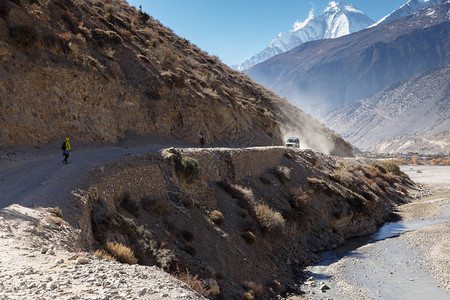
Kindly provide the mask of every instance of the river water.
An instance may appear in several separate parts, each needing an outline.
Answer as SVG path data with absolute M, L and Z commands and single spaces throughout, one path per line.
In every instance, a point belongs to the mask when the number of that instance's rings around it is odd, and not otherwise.
M 450 300 L 450 294 L 441 288 L 425 266 L 422 256 L 417 247 L 413 247 L 396 238 L 406 232 L 420 229 L 429 226 L 450 223 L 450 203 L 448 198 L 435 198 L 423 203 L 443 202 L 443 211 L 436 217 L 423 219 L 419 219 L 403 222 L 388 223 L 383 226 L 374 235 L 352 239 L 340 248 L 320 253 L 322 261 L 318 264 L 307 269 L 315 280 L 305 284 L 302 288 L 310 299 L 397 299 L 420 300 L 424 299 L 441 300 Z M 322 292 L 321 288 L 325 284 L 331 288 Z M 428 177 L 433 177 L 427 172 L 421 176 Z M 450 176 L 450 172 L 445 171 L 446 175 Z M 440 178 L 446 182 L 446 178 Z

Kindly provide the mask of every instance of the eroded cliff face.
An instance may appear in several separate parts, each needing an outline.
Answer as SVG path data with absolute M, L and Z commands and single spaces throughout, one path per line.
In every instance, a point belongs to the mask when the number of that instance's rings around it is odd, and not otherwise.
M 245 293 L 264 299 L 293 289 L 302 276 L 302 269 L 317 258 L 313 252 L 338 246 L 347 238 L 371 233 L 389 217 L 394 206 L 406 200 L 406 186 L 408 179 L 388 172 L 379 164 L 368 165 L 355 160 L 344 160 L 314 153 L 278 147 L 263 147 L 244 149 L 166 149 L 157 154 L 135 157 L 100 169 L 93 176 L 98 178 L 89 191 L 84 228 L 85 247 L 101 248 L 110 240 L 130 246 L 141 264 L 159 265 L 172 273 L 178 267 L 182 270 L 186 269 L 211 283 L 217 297 L 236 298 L 243 297 Z
M 170 30 L 144 13 L 119 0 L 100 1 L 86 0 L 14 0 L 4 0 L 0 6 L 0 118 L 0 148 L 15 145 L 33 145 L 44 144 L 67 135 L 77 142 L 116 142 L 128 129 L 140 135 L 155 135 L 180 139 L 189 142 L 197 142 L 199 132 L 203 132 L 211 142 L 240 146 L 282 144 L 285 122 L 295 129 L 303 128 L 305 113 L 294 107 L 286 108 L 289 104 L 272 92 L 253 82 L 245 75 L 231 70 L 214 57 L 208 55 L 186 40 L 177 36 Z M 351 146 L 315 120 L 310 126 L 318 130 L 304 132 L 310 139 L 309 147 L 319 150 L 323 139 L 317 139 L 315 132 L 323 132 L 322 137 L 332 145 L 325 150 L 330 153 L 351 155 Z M 287 111 L 294 112 L 293 117 L 287 116 Z

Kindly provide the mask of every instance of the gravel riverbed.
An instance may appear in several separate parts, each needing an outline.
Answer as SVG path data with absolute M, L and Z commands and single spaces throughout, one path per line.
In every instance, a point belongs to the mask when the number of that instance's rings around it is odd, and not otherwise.
M 405 229 L 400 225 L 397 229 L 404 232 L 397 237 L 390 238 L 365 245 L 351 251 L 345 257 L 333 259 L 309 268 L 312 278 L 304 284 L 302 289 L 306 293 L 301 297 L 292 299 L 422 299 L 450 299 L 450 221 L 449 216 L 450 194 L 450 167 L 432 166 L 406 166 L 401 169 L 410 176 L 414 181 L 422 186 L 422 191 L 418 193 L 419 197 L 411 203 L 399 207 L 398 212 L 405 224 Z M 422 228 L 416 229 L 417 224 L 424 224 Z M 413 224 L 410 229 L 408 224 Z

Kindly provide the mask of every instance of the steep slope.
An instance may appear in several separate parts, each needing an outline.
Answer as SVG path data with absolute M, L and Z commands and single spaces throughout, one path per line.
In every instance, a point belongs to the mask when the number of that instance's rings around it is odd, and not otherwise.
M 293 30 L 288 32 L 281 33 L 271 42 L 269 46 L 259 53 L 239 65 L 232 66 L 235 70 L 243 71 L 276 55 L 290 50 L 306 42 L 321 39 L 330 39 L 340 37 L 366 28 L 374 22 L 362 12 L 356 9 L 353 5 L 342 1 L 337 3 L 335 1 L 331 1 L 326 9 L 321 15 L 314 17 L 312 10 L 309 16 L 304 22 L 298 22 L 294 23 Z
M 377 25 L 390 22 L 402 17 L 406 16 L 423 9 L 427 7 L 428 6 L 434 5 L 444 1 L 445 0 L 407 0 L 409 1 L 396 10 L 387 15 L 369 27 L 377 26 Z
M 391 208 L 405 200 L 407 178 L 387 172 L 385 168 L 377 164 L 368 165 L 357 160 L 335 158 L 308 151 L 302 151 L 280 147 L 263 147 L 248 149 L 166 149 L 157 154 L 129 158 L 121 163 L 105 166 L 89 190 L 89 197 L 84 201 L 86 209 L 82 236 L 90 238 L 90 246 L 101 249 L 107 241 L 117 241 L 131 248 L 141 264 L 155 264 L 168 270 L 187 269 L 215 287 L 210 299 L 278 299 L 277 295 L 296 290 L 296 286 L 304 279 L 303 267 L 316 259 L 314 252 L 341 244 L 348 238 L 375 232 L 380 224 L 389 219 Z M 183 164 L 192 166 L 183 168 Z
M 251 78 L 272 89 L 306 111 L 316 116 L 323 115 L 330 110 L 377 93 L 388 86 L 398 81 L 408 79 L 415 75 L 430 69 L 449 64 L 450 40 L 449 36 L 450 22 L 450 0 L 406 17 L 343 37 L 331 40 L 323 40 L 306 43 L 288 52 L 281 54 L 253 67 L 247 71 Z
M 450 131 L 450 66 L 448 65 L 418 75 L 406 82 L 396 84 L 371 97 L 343 107 L 329 114 L 325 119 L 325 123 L 359 148 L 366 150 L 374 150 L 378 152 L 403 152 L 414 151 L 432 153 L 446 152 L 450 151 L 449 135 Z M 388 141 L 395 138 L 397 141 Z
M 199 132 L 203 132 L 209 142 L 240 146 L 244 145 L 281 144 L 283 127 L 290 119 L 283 110 L 290 105 L 270 91 L 254 83 L 246 76 L 230 69 L 216 58 L 206 54 L 186 40 L 179 37 L 143 12 L 139 11 L 120 0 L 96 1 L 69 0 L 47 1 L 7 0 L 0 3 L 0 119 L 2 123 L 0 130 L 1 146 L 44 144 L 67 135 L 77 142 L 115 142 L 129 130 L 141 135 L 155 135 L 180 139 L 196 144 Z M 333 153 L 348 153 L 349 145 L 315 120 L 312 126 L 326 134 L 325 140 L 340 141 L 335 150 L 329 149 Z M 306 125 L 291 119 L 296 128 Z M 317 150 L 321 146 L 313 143 L 309 146 Z M 295 116 L 304 116 L 303 112 L 297 110 Z

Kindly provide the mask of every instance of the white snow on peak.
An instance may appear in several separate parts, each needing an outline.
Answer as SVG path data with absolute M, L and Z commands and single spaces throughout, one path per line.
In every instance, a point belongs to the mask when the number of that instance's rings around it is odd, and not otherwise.
M 314 6 L 310 11 L 308 16 L 306 20 L 302 22 L 297 20 L 294 24 L 293 26 L 293 30 L 291 31 L 296 31 L 301 29 L 305 27 L 314 17 Z
M 396 10 L 394 11 L 382 18 L 374 24 L 368 27 L 373 27 L 378 25 L 384 23 L 390 22 L 402 17 L 412 14 L 429 6 L 437 4 L 444 1 L 445 0 L 408 0 L 406 3 Z
M 322 39 L 336 38 L 364 29 L 374 23 L 371 19 L 351 4 L 341 1 L 342 2 L 331 1 L 327 7 L 321 15 L 314 16 L 314 6 L 310 11 L 308 16 L 304 22 L 296 21 L 293 25 L 293 30 L 280 33 L 263 51 L 248 59 L 243 64 L 232 66 L 235 70 L 243 71 L 276 55 L 290 50 L 306 42 Z

